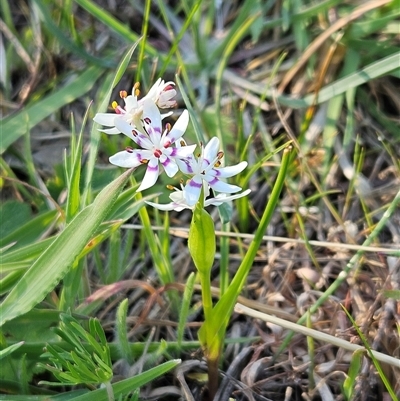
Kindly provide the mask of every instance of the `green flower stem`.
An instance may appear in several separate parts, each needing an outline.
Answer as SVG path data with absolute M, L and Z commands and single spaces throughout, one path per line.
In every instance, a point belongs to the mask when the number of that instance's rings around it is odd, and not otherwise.
M 315 313 L 318 309 L 330 296 L 334 294 L 354 269 L 360 262 L 360 261 L 365 251 L 362 247 L 350 260 L 343 271 L 339 274 L 337 278 L 322 295 L 312 306 L 309 310 L 311 314 Z M 399 191 L 375 228 L 364 242 L 362 246 L 367 247 L 371 245 L 386 225 L 387 221 L 389 220 L 400 203 L 400 191 Z M 285 339 L 279 349 L 275 357 L 276 358 L 281 352 L 287 348 L 295 332 L 291 331 Z M 303 324 L 307 318 L 307 312 L 297 321 L 297 324 Z
M 284 184 L 286 173 L 289 164 L 292 147 L 290 147 L 284 150 L 281 166 L 269 200 L 254 238 L 240 266 L 228 288 L 217 303 L 212 312 L 212 318 L 205 321 L 199 331 L 199 339 L 204 349 L 208 360 L 214 361 L 218 361 L 220 356 L 225 337 L 226 330 L 237 299 L 246 281 L 249 272 L 253 264 L 254 259 L 261 243 L 266 229 L 273 214 L 275 207 L 279 200 L 279 196 Z
M 200 272 L 199 274 L 201 285 L 202 298 L 203 308 L 205 319 L 205 321 L 209 321 L 211 317 L 213 305 L 212 303 L 211 284 L 210 274 L 203 274 Z

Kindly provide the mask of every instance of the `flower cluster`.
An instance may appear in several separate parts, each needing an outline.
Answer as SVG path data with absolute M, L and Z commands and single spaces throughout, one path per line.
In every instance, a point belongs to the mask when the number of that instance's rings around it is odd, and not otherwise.
M 161 114 L 160 109 L 167 109 L 176 106 L 174 98 L 176 94 L 174 82 L 164 82 L 160 78 L 143 98 L 139 99 L 139 85 L 135 84 L 131 95 L 127 95 L 127 91 L 121 91 L 120 95 L 126 106 L 120 107 L 116 101 L 112 103 L 115 113 L 97 113 L 93 121 L 110 128 L 101 130 L 108 134 L 117 134 L 121 133 L 129 137 L 136 144 L 137 148 L 130 147 L 110 157 L 110 162 L 116 166 L 131 168 L 146 164 L 147 169 L 141 184 L 137 191 L 142 191 L 149 188 L 155 184 L 160 173 L 161 165 L 168 177 L 173 177 L 179 171 L 188 176 L 187 182 L 180 189 L 171 187 L 173 191 L 170 195 L 171 203 L 164 205 L 146 202 L 150 205 L 162 210 L 174 210 L 193 209 L 198 201 L 203 190 L 204 198 L 204 206 L 217 205 L 248 195 L 250 189 L 239 193 L 240 187 L 226 183 L 222 179 L 231 177 L 243 171 L 248 163 L 244 161 L 233 166 L 221 167 L 224 154 L 219 149 L 219 138 L 213 137 L 205 146 L 201 143 L 199 155 L 194 154 L 196 145 L 187 145 L 182 137 L 186 131 L 189 121 L 189 113 L 185 109 L 173 126 L 166 124 L 163 129 L 162 119 L 173 113 Z M 214 191 L 215 197 L 210 197 L 210 189 Z

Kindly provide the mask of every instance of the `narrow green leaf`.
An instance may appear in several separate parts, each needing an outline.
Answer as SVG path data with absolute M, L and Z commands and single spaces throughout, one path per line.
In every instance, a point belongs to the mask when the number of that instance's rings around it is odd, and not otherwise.
M 24 341 L 21 341 L 6 348 L 2 350 L 0 350 L 0 360 L 9 355 L 17 349 L 24 344 Z
M 400 300 L 400 290 L 384 290 L 383 292 L 385 297 L 388 298 L 392 298 L 396 300 Z
M 348 75 L 321 89 L 318 95 L 318 105 L 340 94 L 342 94 L 352 88 L 360 86 L 363 84 L 381 76 L 400 70 L 399 63 L 400 51 L 370 64 L 360 70 Z M 305 97 L 304 100 L 308 105 L 311 105 L 315 98 L 314 94 Z
M 344 311 L 354 327 L 362 341 L 364 345 L 367 350 L 368 354 L 372 361 L 387 391 L 390 395 L 393 401 L 399 401 L 393 389 L 381 367 L 381 366 L 373 352 L 366 338 L 363 333 L 360 329 L 351 315 L 343 305 L 341 305 Z
M 193 271 L 189 276 L 186 282 L 185 288 L 182 301 L 182 306 L 179 315 L 179 323 L 177 333 L 177 338 L 178 344 L 182 344 L 184 334 L 185 326 L 189 312 L 190 305 L 194 288 L 194 284 L 196 276 Z
M 348 375 L 343 384 L 343 389 L 346 400 L 351 400 L 353 392 L 355 388 L 356 383 L 355 381 L 358 374 L 360 370 L 361 366 L 362 359 L 365 353 L 365 350 L 356 350 L 352 355 L 350 364 L 348 372 Z
M 126 321 L 128 304 L 128 299 L 124 299 L 120 304 L 117 310 L 116 323 L 116 331 L 117 343 L 118 349 L 120 353 L 120 357 L 126 359 L 130 365 L 133 363 L 133 358 L 131 350 L 129 346 L 127 331 L 127 325 Z
M 44 119 L 65 105 L 73 101 L 89 91 L 103 72 L 103 69 L 97 66 L 92 66 L 74 79 L 69 81 L 65 86 L 55 91 L 44 99 L 29 106 L 2 121 L 2 137 L 0 143 L 0 154 L 2 154 L 11 144 Z
M 101 22 L 105 24 L 106 27 L 116 33 L 124 40 L 131 43 L 140 40 L 139 35 L 131 30 L 127 25 L 122 23 L 115 18 L 108 12 L 104 8 L 89 0 L 76 0 L 74 1 L 91 14 Z M 146 52 L 154 57 L 163 57 L 158 50 L 146 43 Z
M 112 67 L 112 62 L 103 58 L 98 58 L 89 54 L 81 47 L 67 38 L 67 36 L 59 28 L 53 20 L 50 14 L 49 9 L 49 5 L 41 0 L 33 0 L 39 11 L 40 16 L 44 23 L 44 27 L 58 40 L 63 47 L 68 49 L 80 57 L 90 62 L 95 65 L 100 66 L 107 68 Z
M 9 320 L 29 311 L 51 291 L 66 274 L 91 237 L 92 233 L 97 229 L 109 211 L 130 175 L 132 170 L 128 170 L 102 190 L 95 200 L 93 204 L 82 210 L 31 267 L 19 281 L 0 305 L 0 326 Z
M 81 202 L 80 189 L 81 168 L 82 160 L 82 156 L 83 138 L 84 130 L 88 117 L 89 107 L 85 114 L 78 139 L 76 143 L 74 131 L 71 140 L 71 170 L 66 172 L 69 178 L 68 183 L 68 195 L 66 209 L 66 220 L 68 224 L 72 219 L 78 213 Z

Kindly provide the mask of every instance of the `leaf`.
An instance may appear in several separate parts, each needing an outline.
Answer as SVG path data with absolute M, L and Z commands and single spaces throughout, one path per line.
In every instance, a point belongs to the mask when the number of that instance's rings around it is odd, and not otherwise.
M 0 327 L 6 322 L 29 311 L 38 303 L 53 289 L 69 270 L 77 257 L 82 251 L 94 232 L 102 222 L 109 211 L 130 175 L 132 170 L 128 170 L 102 190 L 93 203 L 81 211 L 55 240 L 40 256 L 37 260 L 19 281 L 0 305 Z
M 36 102 L 2 121 L 2 137 L 0 143 L 0 155 L 15 141 L 29 130 L 35 126 L 41 121 L 65 105 L 73 101 L 89 91 L 103 72 L 103 69 L 97 66 L 92 66 L 74 79 L 69 81 L 66 85 L 40 101 Z
M 0 350 L 0 360 L 9 355 L 17 349 L 22 345 L 24 344 L 24 341 L 21 341 L 6 348 L 2 350 Z
M 346 399 L 349 400 L 351 399 L 355 388 L 356 382 L 356 377 L 360 371 L 362 359 L 365 353 L 365 350 L 356 350 L 352 355 L 352 356 L 348 372 L 348 376 L 345 380 L 343 384 L 343 391 Z
M 50 210 L 39 214 L 35 217 L 31 217 L 25 220 L 24 224 L 18 224 L 18 221 L 14 226 L 14 230 L 7 235 L 1 236 L 0 245 L 2 247 L 11 243 L 16 242 L 12 249 L 15 250 L 17 248 L 31 244 L 40 238 L 43 233 L 47 231 L 52 224 L 56 220 L 59 213 L 57 210 Z M 15 211 L 7 217 L 12 220 L 15 215 L 16 211 Z M 8 219 L 3 220 L 1 218 L 0 221 L 6 223 Z
M 214 223 L 210 215 L 203 208 L 198 202 L 193 213 L 192 219 L 189 232 L 188 248 L 198 271 L 202 274 L 209 274 L 213 264 L 215 255 L 216 247 Z
M 284 152 L 280 169 L 269 199 L 261 219 L 254 238 L 245 256 L 228 288 L 211 312 L 211 317 L 210 321 L 206 321 L 201 327 L 198 334 L 201 344 L 206 346 L 206 352 L 209 359 L 214 360 L 218 359 L 224 340 L 226 329 L 237 299 L 246 281 L 249 272 L 253 264 L 254 259 L 261 243 L 264 234 L 271 219 L 276 206 L 279 201 L 279 197 L 284 184 L 285 179 L 291 156 L 291 148 L 287 148 Z
M 177 366 L 181 362 L 178 358 L 177 360 L 172 360 L 164 363 L 147 371 L 135 376 L 121 381 L 112 385 L 113 391 L 116 398 L 120 395 L 125 395 L 155 379 L 165 373 Z M 105 388 L 99 389 L 72 399 L 74 401 L 108 401 L 107 393 Z

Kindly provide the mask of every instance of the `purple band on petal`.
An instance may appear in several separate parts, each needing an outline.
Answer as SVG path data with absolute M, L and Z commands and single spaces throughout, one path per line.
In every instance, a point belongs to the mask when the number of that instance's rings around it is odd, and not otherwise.
M 215 177 L 215 178 L 211 180 L 207 180 L 210 185 L 211 186 L 217 183 L 218 181 L 219 183 L 219 179 Z
M 150 171 L 158 171 L 158 165 L 154 166 L 152 166 L 149 164 L 148 163 L 147 170 Z
M 194 172 L 192 168 L 189 160 L 185 159 L 181 159 L 181 163 L 182 161 L 187 167 L 188 174 L 193 174 Z
M 198 183 L 193 180 L 189 180 L 188 184 L 186 185 L 189 185 L 191 187 L 200 188 L 202 187 L 202 183 Z
M 171 163 L 171 161 L 168 157 L 162 162 L 160 163 L 165 167 Z

